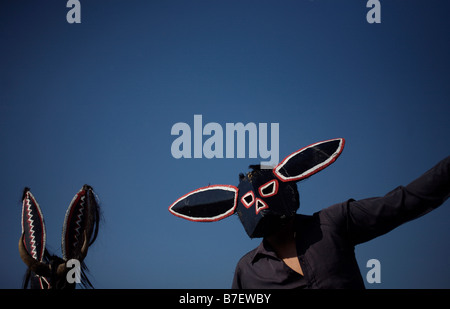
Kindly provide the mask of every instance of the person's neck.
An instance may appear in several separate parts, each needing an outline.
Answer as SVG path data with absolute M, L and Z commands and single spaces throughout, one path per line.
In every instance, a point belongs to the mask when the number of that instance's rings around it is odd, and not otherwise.
M 292 218 L 288 223 L 276 232 L 267 237 L 266 238 L 269 243 L 272 247 L 277 247 L 292 242 L 295 238 L 294 222 L 294 218 Z

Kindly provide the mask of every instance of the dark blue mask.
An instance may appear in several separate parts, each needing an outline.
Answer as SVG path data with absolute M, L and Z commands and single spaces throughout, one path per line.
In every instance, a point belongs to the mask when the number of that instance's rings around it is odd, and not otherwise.
M 245 175 L 241 174 L 238 187 L 230 185 L 213 185 L 197 189 L 183 196 L 170 205 L 169 210 L 172 214 L 191 221 L 206 222 L 216 221 L 237 213 L 246 232 L 251 238 L 268 236 L 294 216 L 299 206 L 299 198 L 296 183 L 318 172 L 333 163 L 342 152 L 345 142 L 343 138 L 338 138 L 317 143 L 301 149 L 288 156 L 274 168 L 263 169 L 259 166 L 250 166 L 253 170 Z

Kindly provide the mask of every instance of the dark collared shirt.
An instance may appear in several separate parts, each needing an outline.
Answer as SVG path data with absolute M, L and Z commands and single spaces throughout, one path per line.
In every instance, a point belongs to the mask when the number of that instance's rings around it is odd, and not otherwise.
M 297 254 L 304 276 L 299 274 L 287 266 L 276 254 L 270 246 L 264 239 L 259 246 L 242 257 L 236 267 L 232 288 L 250 289 L 273 288 L 344 288 L 361 289 L 365 287 L 354 253 L 355 246 L 388 232 L 400 225 L 424 214 L 439 206 L 450 196 L 450 157 L 447 157 L 420 177 L 405 187 L 398 187 L 383 197 L 365 199 L 357 201 L 351 199 L 345 202 L 333 205 L 310 216 L 296 215 L 295 221 Z

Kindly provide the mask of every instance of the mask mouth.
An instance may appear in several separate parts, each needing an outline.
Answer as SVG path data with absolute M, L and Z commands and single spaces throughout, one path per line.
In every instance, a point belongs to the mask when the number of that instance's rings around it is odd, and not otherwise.
M 295 214 L 295 212 L 290 215 L 284 215 L 268 214 L 263 217 L 258 223 L 253 232 L 250 236 L 250 238 L 262 238 L 267 237 L 277 232 L 281 229 L 285 227 L 291 220 L 291 219 Z

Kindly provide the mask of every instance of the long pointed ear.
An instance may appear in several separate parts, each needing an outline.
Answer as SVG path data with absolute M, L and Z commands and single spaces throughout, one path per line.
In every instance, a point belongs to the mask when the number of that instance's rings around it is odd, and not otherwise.
M 78 193 L 73 198 L 66 212 L 63 228 L 62 239 L 62 252 L 64 260 L 77 259 L 82 262 L 86 255 L 89 246 L 94 242 L 98 232 L 99 216 L 99 208 L 97 199 L 93 190 L 89 185 L 84 185 Z
M 24 248 L 31 257 L 38 262 L 42 262 L 44 256 L 46 240 L 46 232 L 44 218 L 40 207 L 35 198 L 31 193 L 29 188 L 25 188 L 22 197 L 22 235 Z
M 308 177 L 322 170 L 334 162 L 339 156 L 343 150 L 345 142 L 344 138 L 338 138 L 316 143 L 301 149 L 288 156 L 273 169 L 273 172 L 277 178 L 284 182 L 295 181 L 299 181 Z
M 209 222 L 221 220 L 233 214 L 236 208 L 237 204 L 238 191 L 237 187 L 229 185 L 213 185 L 200 188 L 185 195 L 176 200 L 173 204 L 169 206 L 169 211 L 176 216 L 192 221 L 201 222 Z

